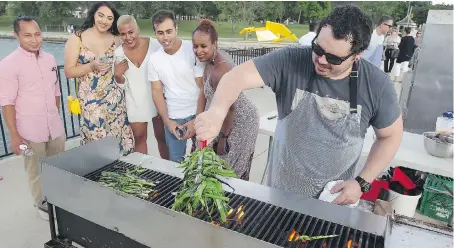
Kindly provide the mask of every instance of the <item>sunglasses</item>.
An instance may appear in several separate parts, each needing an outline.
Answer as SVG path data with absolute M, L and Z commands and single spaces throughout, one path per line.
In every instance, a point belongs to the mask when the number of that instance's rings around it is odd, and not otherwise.
M 339 65 L 343 63 L 346 60 L 353 55 L 355 54 L 353 53 L 352 53 L 349 55 L 344 57 L 340 57 L 329 53 L 326 53 L 324 49 L 319 46 L 315 41 L 317 37 L 316 36 L 312 42 L 312 50 L 317 56 L 321 57 L 324 55 L 328 63 L 332 64 L 333 65 Z
M 389 27 L 390 28 L 392 28 L 392 25 L 391 25 L 384 23 L 382 24 L 385 25 Z

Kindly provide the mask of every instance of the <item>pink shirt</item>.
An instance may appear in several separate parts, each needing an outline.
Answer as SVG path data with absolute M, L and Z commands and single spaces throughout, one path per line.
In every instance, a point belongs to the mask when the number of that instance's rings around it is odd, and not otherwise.
M 56 104 L 56 96 L 60 96 L 60 87 L 57 78 L 56 70 L 57 70 L 55 58 L 52 55 L 41 50 L 38 57 L 33 53 L 28 52 L 20 47 L 0 62 L 0 106 L 14 105 L 16 112 L 16 126 L 19 134 L 25 139 L 36 143 L 49 141 L 50 136 L 52 140 L 64 134 L 64 128 Z

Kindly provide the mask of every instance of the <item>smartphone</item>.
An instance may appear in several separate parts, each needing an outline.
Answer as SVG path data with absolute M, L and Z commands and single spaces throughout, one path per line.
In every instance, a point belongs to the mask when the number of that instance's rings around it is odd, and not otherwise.
M 187 131 L 187 127 L 183 127 L 183 128 L 176 127 L 176 133 L 178 137 L 177 138 L 181 139 L 185 136 Z

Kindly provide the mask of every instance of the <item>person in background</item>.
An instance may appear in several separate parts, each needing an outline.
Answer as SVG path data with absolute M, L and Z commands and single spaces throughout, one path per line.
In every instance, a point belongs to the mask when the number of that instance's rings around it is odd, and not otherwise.
M 370 42 L 368 48 L 364 52 L 363 57 L 379 68 L 381 68 L 381 63 L 383 55 L 383 44 L 385 36 L 389 31 L 393 24 L 393 20 L 391 16 L 383 15 L 378 22 L 378 24 L 372 33 Z
M 309 25 L 309 32 L 300 38 L 299 43 L 302 46 L 311 46 L 311 43 L 313 39 L 314 39 L 316 35 L 315 31 L 317 27 L 317 24 L 313 22 L 312 21 Z
M 416 65 L 419 59 L 420 51 L 421 53 L 422 39 L 422 35 L 421 31 L 417 31 L 415 39 L 415 50 L 412 59 L 410 60 L 409 67 L 413 70 L 415 69 L 415 65 Z
M 368 191 L 372 182 L 386 167 L 392 159 L 399 147 L 403 132 L 402 118 L 394 86 L 388 75 L 369 62 L 361 58 L 362 52 L 368 47 L 372 30 L 372 20 L 356 6 L 346 5 L 336 8 L 321 21 L 311 47 L 287 47 L 276 50 L 235 67 L 221 78 L 208 110 L 198 115 L 196 119 L 197 140 L 205 140 L 209 143 L 218 135 L 230 107 L 244 90 L 267 85 L 275 92 L 278 112 L 278 118 L 270 160 L 266 173 L 268 186 L 308 197 L 318 197 L 327 183 L 339 180 L 344 180 L 333 187 L 330 193 L 341 193 L 332 203 L 337 204 L 349 204 L 356 203 L 364 192 Z M 374 127 L 376 138 L 364 167 L 358 164 L 367 130 L 371 125 Z
M 173 12 L 163 10 L 156 13 L 152 19 L 152 23 L 155 34 L 162 47 L 150 56 L 148 67 L 148 79 L 152 85 L 152 94 L 155 105 L 166 127 L 165 132 L 165 138 L 168 146 L 171 161 L 178 162 L 182 160 L 187 148 L 187 139 L 195 137 L 194 121 L 195 115 L 203 111 L 205 107 L 205 97 L 203 94 L 203 84 L 202 79 L 204 68 L 204 64 L 200 63 L 193 52 L 192 42 L 179 39 L 177 35 L 178 30 Z
M 238 178 L 248 181 L 249 177 L 255 145 L 257 139 L 260 120 L 258 109 L 247 98 L 242 92 L 238 98 L 230 108 L 220 130 L 219 134 L 214 141 L 215 152 L 236 170 Z M 200 61 L 206 63 L 203 79 L 204 83 L 204 94 L 206 98 L 206 105 L 205 110 L 208 110 L 219 82 L 223 75 L 232 69 L 234 64 L 228 54 L 221 52 L 218 48 L 218 34 L 214 25 L 210 20 L 204 19 L 194 31 L 192 40 L 194 52 Z
M 47 204 L 43 198 L 40 180 L 39 159 L 47 156 L 51 156 L 64 151 L 66 138 L 63 123 L 60 118 L 60 87 L 57 77 L 57 66 L 54 56 L 42 50 L 42 35 L 39 25 L 33 18 L 25 17 L 19 17 L 13 22 L 14 34 L 20 45 L 16 50 L 0 62 L 0 102 L 10 136 L 11 150 L 17 155 L 24 154 L 20 146 L 25 144 L 32 153 L 25 154 L 24 159 L 25 170 L 27 174 L 29 186 L 35 206 L 41 218 L 48 219 Z
M 408 71 L 409 67 L 409 62 L 411 59 L 414 53 L 415 47 L 415 38 L 410 34 L 411 32 L 411 28 L 407 26 L 404 30 L 404 31 L 406 35 L 405 36 L 401 38 L 401 41 L 398 47 L 399 47 L 399 53 L 397 58 L 396 63 L 392 71 L 391 72 L 392 79 L 397 82 L 400 82 L 401 78 L 402 75 Z
M 162 120 L 158 114 L 152 98 L 151 85 L 147 79 L 147 72 L 149 59 L 150 55 L 162 47 L 155 38 L 140 36 L 140 30 L 134 17 L 129 15 L 121 15 L 117 22 L 117 26 L 124 45 L 118 47 L 115 51 L 115 55 L 116 59 L 114 69 L 114 74 L 115 82 L 125 90 L 127 115 L 134 135 L 135 145 L 135 151 L 148 155 L 147 136 L 148 138 L 148 123 L 152 121 L 155 136 L 156 138 L 160 155 L 164 159 L 169 159 L 168 150 L 165 140 L 164 133 L 164 126 Z
M 113 68 L 114 56 L 114 51 L 120 43 L 120 39 L 116 23 L 120 15 L 111 2 L 100 2 L 93 5 L 89 11 L 86 19 L 80 30 L 70 37 L 65 46 L 65 74 L 67 78 L 80 78 L 80 82 L 78 86 L 78 96 L 81 107 L 80 130 L 81 139 L 81 144 L 85 144 L 92 141 L 102 139 L 108 136 L 115 136 L 120 142 L 119 146 L 122 153 L 126 155 L 133 151 L 134 147 L 134 143 L 133 134 L 127 118 L 125 102 L 123 89 L 114 82 Z
M 396 29 L 392 29 L 391 35 L 387 36 L 384 42 L 385 50 L 385 54 L 384 69 L 385 73 L 390 73 L 393 67 L 395 60 L 397 57 L 399 46 L 401 38 L 398 36 L 397 31 Z
M 421 31 L 417 31 L 415 39 L 415 46 L 418 47 L 422 45 L 422 35 Z

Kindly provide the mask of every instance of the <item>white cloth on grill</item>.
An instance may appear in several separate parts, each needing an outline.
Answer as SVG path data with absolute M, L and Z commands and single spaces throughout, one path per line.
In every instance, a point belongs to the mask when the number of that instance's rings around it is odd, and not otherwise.
M 338 197 L 342 192 L 342 191 L 333 194 L 329 191 L 338 183 L 340 183 L 344 181 L 342 180 L 338 180 L 336 181 L 332 181 L 327 183 L 324 188 L 322 192 L 319 197 L 319 200 L 325 201 L 330 203 Z M 354 208 L 355 207 L 359 204 L 359 199 L 357 202 L 346 206 Z

